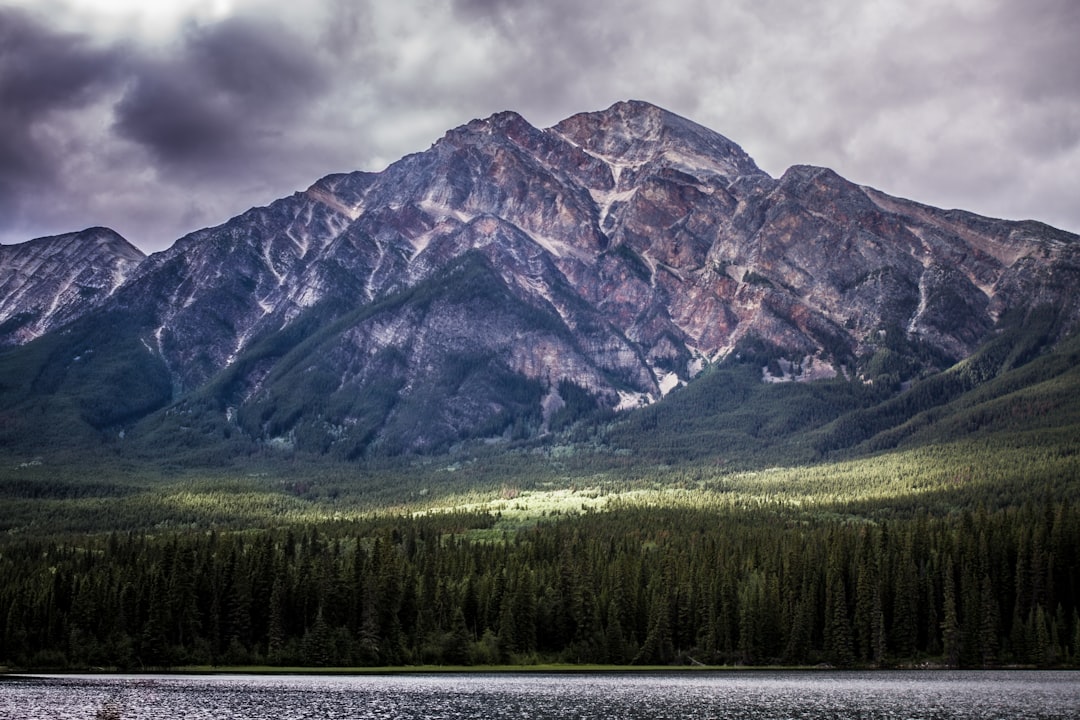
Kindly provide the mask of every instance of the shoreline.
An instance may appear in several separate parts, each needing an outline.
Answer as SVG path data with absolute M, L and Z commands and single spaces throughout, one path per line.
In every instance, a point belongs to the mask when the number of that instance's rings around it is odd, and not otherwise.
M 351 667 L 193 666 L 124 670 L 113 668 L 92 668 L 73 670 L 0 668 L 0 682 L 21 677 L 64 676 L 166 677 L 171 676 L 330 676 L 347 677 L 417 675 L 586 675 L 606 675 L 726 673 L 794 672 L 798 673 L 887 672 L 946 672 L 951 671 L 974 672 L 1021 671 L 1048 672 L 1080 672 L 1077 668 L 1057 667 L 1042 668 L 1034 666 L 1013 665 L 984 668 L 957 668 L 931 664 L 885 667 L 786 666 L 702 665 L 658 665 L 638 666 L 610 665 L 540 664 L 533 665 L 436 666 L 432 665 L 369 667 Z

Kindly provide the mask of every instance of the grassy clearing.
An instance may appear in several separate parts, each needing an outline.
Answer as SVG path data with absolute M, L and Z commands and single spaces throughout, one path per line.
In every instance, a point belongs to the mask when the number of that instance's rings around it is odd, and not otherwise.
M 1021 503 L 1035 495 L 1077 498 L 1075 478 L 1080 477 L 1080 454 L 1057 448 L 1014 448 L 975 443 L 956 443 L 893 452 L 862 459 L 794 467 L 780 467 L 755 471 L 727 472 L 704 468 L 658 471 L 654 479 L 629 482 L 600 477 L 594 484 L 561 486 L 530 490 L 504 487 L 496 497 L 478 500 L 473 496 L 451 496 L 417 514 L 457 510 L 492 513 L 497 519 L 494 528 L 470 531 L 474 539 L 493 539 L 547 519 L 632 507 L 707 509 L 729 512 L 767 508 L 815 516 L 834 513 L 839 509 L 868 516 L 923 511 L 946 513 L 981 503 L 991 507 Z
M 982 503 L 990 508 L 1022 503 L 1033 496 L 1079 499 L 1075 479 L 1080 476 L 1080 440 L 1062 436 L 1041 444 L 996 438 L 896 450 L 858 459 L 740 471 L 702 464 L 681 466 L 571 467 L 542 458 L 524 457 L 497 474 L 478 460 L 449 473 L 439 465 L 409 467 L 381 473 L 347 472 L 341 468 L 314 467 L 309 474 L 296 471 L 279 472 L 160 474 L 97 476 L 93 484 L 58 475 L 47 465 L 19 468 L 0 474 L 0 532 L 9 537 L 136 530 L 249 529 L 354 520 L 372 517 L 461 511 L 489 513 L 496 518 L 494 527 L 472 531 L 476 539 L 497 540 L 501 535 L 550 519 L 631 507 L 694 508 L 730 512 L 763 508 L 810 516 L 837 513 L 869 517 L 925 511 L 940 515 Z

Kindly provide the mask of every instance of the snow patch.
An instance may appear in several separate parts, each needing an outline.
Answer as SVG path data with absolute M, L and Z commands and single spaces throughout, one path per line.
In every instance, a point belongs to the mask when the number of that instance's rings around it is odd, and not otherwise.
M 459 227 L 470 222 L 474 217 L 459 210 L 443 205 L 430 197 L 417 203 L 417 207 L 435 220 L 435 226 L 430 230 L 409 239 L 413 252 L 409 258 L 409 262 L 413 261 L 425 250 L 436 237 L 447 234 Z
M 611 172 L 616 188 L 618 186 L 622 170 L 627 167 L 634 168 L 640 167 L 640 164 L 631 164 L 617 158 L 598 153 L 580 145 L 570 138 L 549 127 L 549 131 L 572 146 L 579 149 L 587 155 L 606 164 Z
M 677 374 L 673 372 L 669 372 L 660 378 L 658 385 L 662 396 L 665 396 L 673 390 L 683 384 Z
M 519 278 L 522 284 L 535 294 L 540 296 L 554 307 L 555 307 L 562 317 L 562 309 L 555 304 L 549 287 L 540 278 L 529 276 Z
M 110 279 L 110 288 L 108 292 L 110 295 L 116 291 L 125 281 L 128 273 L 136 265 L 125 265 L 124 269 L 117 268 L 114 270 Z
M 670 166 L 696 176 L 714 174 L 727 178 L 740 176 L 738 168 L 732 166 L 727 163 L 710 156 L 684 153 L 674 148 L 667 148 L 658 156 L 666 161 Z
M 544 431 L 547 431 L 549 422 L 554 415 L 565 406 L 565 402 L 559 393 L 557 388 L 557 384 L 552 384 L 549 388 L 548 392 L 541 401 L 542 419 L 544 426 Z
M 743 283 L 748 269 L 746 266 L 731 264 L 724 266 L 724 272 L 728 277 L 737 282 Z
M 385 244 L 376 239 L 375 242 L 379 252 L 378 257 L 372 268 L 372 270 L 365 282 L 365 294 L 368 300 L 373 300 L 375 296 L 375 287 L 374 285 L 376 277 L 379 273 L 380 268 L 386 256 L 386 248 Z
M 928 299 L 929 294 L 927 289 L 926 274 L 924 273 L 920 279 L 919 288 L 919 301 L 918 306 L 907 327 L 907 334 L 912 335 L 917 334 L 919 321 L 925 313 L 927 309 Z
M 598 209 L 599 228 L 604 228 L 608 217 L 614 204 L 618 202 L 629 202 L 637 192 L 637 188 L 633 188 L 621 191 L 606 191 L 591 189 L 590 187 L 589 192 Z
M 239 334 L 235 343 L 233 352 L 227 357 L 225 362 L 226 366 L 233 364 L 241 352 L 247 345 L 253 334 L 256 326 L 260 320 L 270 314 L 274 310 L 273 305 L 266 301 L 266 299 L 256 301 L 262 313 L 258 319 L 250 323 L 245 331 Z
M 428 197 L 417 203 L 417 207 L 437 220 L 453 219 L 465 224 L 471 221 L 474 216 L 469 215 L 458 209 L 449 207 L 432 197 Z
M 305 257 L 310 246 L 310 234 L 306 228 L 300 228 L 301 231 L 298 236 L 291 227 L 286 230 L 286 236 L 293 244 L 296 248 L 298 257 L 302 258 Z
M 687 372 L 689 377 L 693 378 L 700 374 L 704 369 L 707 362 L 707 358 L 699 353 L 696 349 L 691 349 L 691 352 L 695 355 L 687 363 Z
M 523 230 L 528 237 L 550 254 L 560 259 L 568 257 L 574 257 L 578 259 L 587 259 L 587 255 L 579 249 L 572 246 L 560 240 Z
M 419 235 L 410 240 L 413 250 L 409 258 L 410 263 L 417 258 L 430 244 L 435 235 L 439 233 L 441 228 L 436 228 Z
M 650 274 L 650 286 L 656 288 L 657 262 L 646 249 L 639 254 L 639 256 L 646 264 L 649 268 Z
M 270 254 L 271 247 L 267 243 L 263 248 L 263 259 L 268 269 L 274 276 L 279 287 L 285 282 L 285 277 L 278 271 Z
M 313 306 L 318 303 L 321 298 L 321 294 L 317 288 L 308 285 L 296 296 L 295 301 L 298 306 L 302 308 L 308 308 Z
M 313 187 L 308 189 L 306 193 L 309 197 L 322 203 L 353 221 L 359 218 L 362 213 L 362 205 L 348 206 L 331 193 L 317 187 Z
M 615 407 L 615 411 L 622 411 L 635 409 L 649 405 L 654 400 L 651 396 L 645 393 L 638 393 L 619 390 L 618 394 L 621 401 Z

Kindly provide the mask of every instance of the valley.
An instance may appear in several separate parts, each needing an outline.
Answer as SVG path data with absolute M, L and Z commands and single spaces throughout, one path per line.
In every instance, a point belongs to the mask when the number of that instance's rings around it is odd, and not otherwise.
M 0 600 L 9 610 L 3 636 L 9 665 L 34 668 L 280 666 L 285 667 L 615 665 L 826 665 L 842 667 L 1063 667 L 1075 663 L 1080 499 L 1075 363 L 1041 384 L 1002 374 L 998 394 L 986 386 L 958 396 L 934 418 L 894 449 L 853 453 L 847 458 L 770 465 L 785 453 L 798 457 L 784 442 L 756 455 L 689 453 L 681 463 L 671 458 L 703 443 L 704 430 L 662 404 L 585 432 L 582 422 L 555 438 L 507 447 L 474 441 L 443 454 L 346 464 L 280 450 L 219 466 L 102 457 L 78 469 L 44 457 L 4 473 Z M 769 399 L 787 409 L 806 386 L 755 382 L 740 389 L 761 392 L 753 416 L 770 424 Z M 738 405 L 707 419 L 730 434 L 752 409 Z M 805 430 L 788 437 L 796 446 L 815 437 Z M 100 622 L 118 606 L 124 611 L 116 621 Z M 635 448 L 607 444 L 639 437 Z M 1051 352 L 1042 362 L 1059 369 Z
M 0 317 L 0 668 L 42 670 L 236 667 L 532 666 L 546 664 L 887 667 L 1075 667 L 1080 650 L 1080 238 L 1035 222 L 1004 221 L 925 206 L 851 183 L 827 169 L 797 165 L 773 179 L 730 139 L 654 106 L 632 100 L 540 130 L 512 112 L 470 122 L 382 172 L 327 175 L 308 189 L 190 234 L 149 258 L 103 227 L 0 248 L 5 287 Z

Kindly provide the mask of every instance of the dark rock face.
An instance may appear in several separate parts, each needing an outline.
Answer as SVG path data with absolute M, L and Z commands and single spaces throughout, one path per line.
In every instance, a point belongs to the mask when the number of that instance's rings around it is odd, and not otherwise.
M 20 345 L 36 338 L 102 304 L 132 273 L 145 258 L 141 252 L 113 231 L 105 228 L 91 228 L 80 232 L 41 238 L 16 245 L 0 246 L 0 346 Z
M 405 157 L 382 172 L 327 176 L 302 192 L 181 239 L 171 249 L 148 258 L 106 304 L 126 315 L 145 347 L 164 362 L 181 397 L 210 397 L 221 414 L 253 435 L 352 456 L 381 445 L 398 450 L 422 449 L 461 437 L 542 431 L 567 382 L 592 394 L 600 405 L 623 408 L 653 401 L 693 377 L 704 364 L 737 353 L 789 361 L 808 378 L 858 374 L 888 336 L 923 349 L 907 366 L 910 375 L 969 355 L 1005 314 L 1051 305 L 1070 323 L 1080 316 L 1078 237 L 1034 223 L 1006 222 L 923 206 L 852 184 L 824 168 L 793 167 L 777 180 L 765 174 L 739 147 L 719 134 L 646 103 L 626 101 L 601 112 L 579 114 L 543 131 L 509 111 L 453 129 L 427 151 Z

